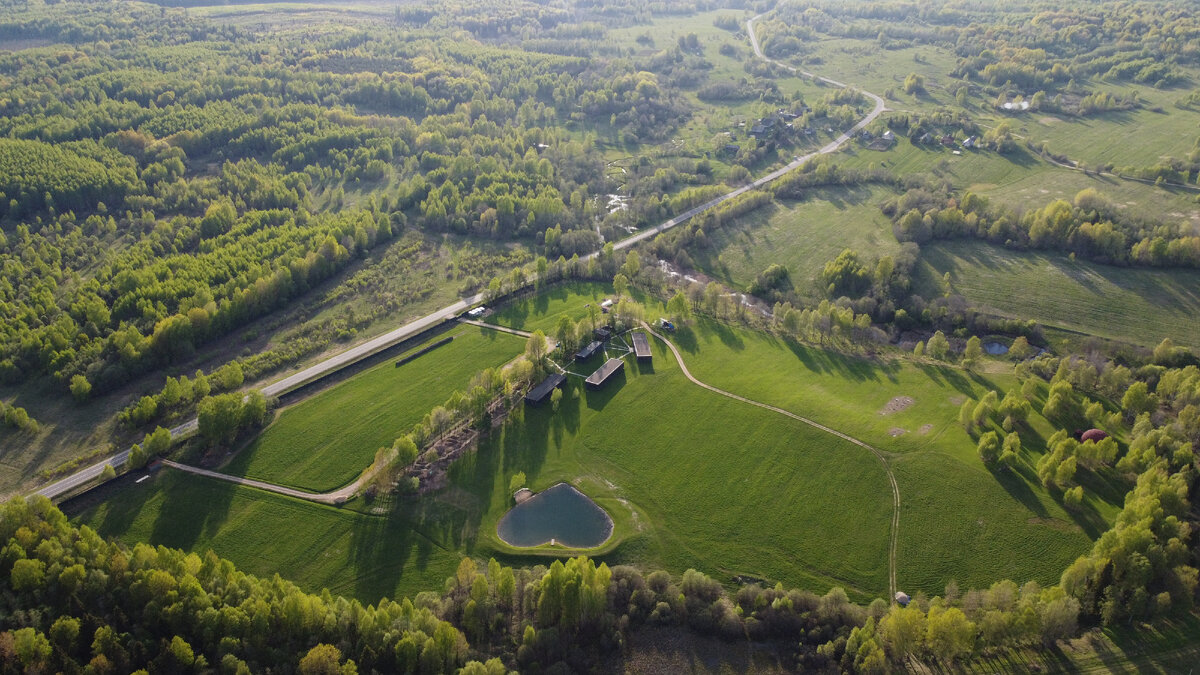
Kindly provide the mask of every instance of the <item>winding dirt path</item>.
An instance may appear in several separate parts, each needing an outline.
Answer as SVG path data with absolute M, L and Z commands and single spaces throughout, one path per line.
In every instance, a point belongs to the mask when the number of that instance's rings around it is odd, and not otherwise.
M 807 418 L 783 409 L 732 393 L 703 382 L 690 373 L 680 352 L 674 344 L 642 322 L 644 329 L 667 346 L 674 355 L 684 375 L 694 384 L 712 392 L 735 400 L 783 415 L 870 451 L 881 462 L 889 482 L 893 499 L 893 513 L 890 531 L 888 559 L 889 595 L 887 599 L 889 603 L 895 596 L 897 584 L 896 579 L 896 554 L 901 500 L 897 482 L 884 452 L 858 439 Z

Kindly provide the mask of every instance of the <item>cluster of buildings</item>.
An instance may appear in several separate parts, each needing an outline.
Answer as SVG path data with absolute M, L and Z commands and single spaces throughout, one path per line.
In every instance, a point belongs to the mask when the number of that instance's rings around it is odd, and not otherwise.
M 614 356 L 607 359 L 584 379 L 585 383 L 590 389 L 601 389 L 618 373 L 622 372 L 625 364 L 623 356 Z M 610 326 L 602 326 L 595 329 L 592 340 L 573 355 L 572 361 L 578 364 L 588 361 L 598 354 L 603 354 L 604 346 L 616 336 Z M 538 405 L 549 399 L 555 389 L 561 387 L 566 383 L 567 373 L 556 373 L 549 376 L 529 390 L 525 397 L 526 404 Z M 653 358 L 647 335 L 641 331 L 633 331 L 630 335 L 632 350 L 637 360 L 641 362 L 648 362 Z

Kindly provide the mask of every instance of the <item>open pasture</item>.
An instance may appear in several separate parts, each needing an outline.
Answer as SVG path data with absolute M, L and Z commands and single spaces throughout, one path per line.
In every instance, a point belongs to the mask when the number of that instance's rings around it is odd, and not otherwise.
M 1200 348 L 1200 335 L 1196 330 L 1196 318 L 1200 310 L 1200 273 L 1187 270 L 1156 270 L 1121 268 L 1071 260 L 1066 256 L 1037 252 L 1018 252 L 982 242 L 944 242 L 926 245 L 914 281 L 914 289 L 928 297 L 939 295 L 943 275 L 949 271 L 953 290 L 987 311 L 1008 316 L 1034 319 L 1048 326 L 1153 347 L 1166 337 L 1191 348 Z
M 601 391 L 585 390 L 573 379 L 556 414 L 550 407 L 526 410 L 524 421 L 510 426 L 451 468 L 451 487 L 429 499 L 395 502 L 381 516 L 315 506 L 165 471 L 149 484 L 126 486 L 98 504 L 81 506 L 78 518 L 108 535 L 198 549 L 211 548 L 241 564 L 277 570 L 312 590 L 331 583 L 367 601 L 381 593 L 431 587 L 428 580 L 451 574 L 459 554 L 501 557 L 511 562 L 535 562 L 563 551 L 546 546 L 527 552 L 504 545 L 495 534 L 496 523 L 512 504 L 507 487 L 513 473 L 523 470 L 535 491 L 565 480 L 577 486 L 614 517 L 614 538 L 597 552 L 605 560 L 683 571 L 692 566 L 727 581 L 739 574 L 821 590 L 838 584 L 859 600 L 885 594 L 891 498 L 882 466 L 869 452 L 787 418 L 713 394 L 687 382 L 661 343 L 654 341 L 654 366 L 631 366 Z M 392 549 L 393 557 L 364 550 L 373 536 Z M 393 536 L 410 543 L 402 546 L 389 543 Z
M 397 368 L 391 359 L 279 412 L 274 422 L 229 461 L 224 472 L 318 492 L 338 488 L 354 479 L 371 461 L 378 447 L 389 446 L 436 405 L 440 405 L 455 391 L 464 388 L 474 374 L 487 368 L 500 366 L 520 353 L 524 345 L 520 337 L 483 328 L 466 327 L 450 332 L 456 339 Z
M 692 258 L 699 270 L 730 285 L 747 289 L 759 274 L 772 264 L 782 264 L 788 269 L 793 286 L 802 294 L 814 294 L 824 264 L 835 258 L 847 247 L 869 257 L 894 254 L 900 247 L 892 232 L 891 221 L 880 211 L 879 204 L 893 193 L 884 187 L 859 187 L 814 189 L 811 197 L 801 201 L 777 201 L 772 207 L 757 210 L 706 233 L 709 243 L 708 248 L 692 250 Z
M 213 550 L 253 569 L 276 569 L 310 589 L 330 586 L 370 602 L 385 593 L 412 591 L 452 573 L 459 555 L 493 556 L 524 565 L 568 553 L 560 547 L 512 548 L 498 538 L 495 526 L 512 504 L 508 481 L 520 471 L 535 492 L 565 480 L 596 501 L 614 520 L 613 538 L 590 553 L 605 560 L 681 572 L 693 567 L 732 584 L 735 575 L 823 590 L 837 584 L 861 601 L 886 593 L 892 502 L 886 471 L 894 472 L 901 496 L 897 567 L 900 588 L 934 593 L 952 579 L 964 587 L 988 585 L 999 576 L 1049 583 L 1106 528 L 1118 509 L 1116 491 L 1089 492 L 1083 511 L 1070 513 L 1037 483 L 1031 472 L 1053 427 L 1036 413 L 1024 431 L 1021 467 L 1014 473 L 990 472 L 978 461 L 974 441 L 955 421 L 961 401 L 1017 384 L 1011 374 L 975 374 L 947 365 L 915 362 L 886 353 L 870 360 L 800 345 L 762 333 L 699 320 L 672 336 L 693 375 L 703 382 L 813 419 L 876 447 L 887 465 L 868 450 L 792 418 L 708 391 L 689 381 L 662 342 L 652 339 L 653 362 L 628 366 L 599 390 L 584 389 L 579 378 L 571 378 L 559 407 L 528 408 L 450 468 L 450 486 L 430 496 L 331 509 L 165 471 L 146 484 L 115 488 L 107 499 L 75 508 L 76 517 L 105 533 L 126 539 Z M 495 322 L 527 329 L 553 325 L 561 314 L 581 318 L 587 305 L 612 294 L 604 284 L 563 284 L 492 315 Z M 376 371 L 369 370 L 315 398 L 349 385 L 364 390 Z M 335 413 L 334 432 L 374 427 L 370 422 L 354 425 Z

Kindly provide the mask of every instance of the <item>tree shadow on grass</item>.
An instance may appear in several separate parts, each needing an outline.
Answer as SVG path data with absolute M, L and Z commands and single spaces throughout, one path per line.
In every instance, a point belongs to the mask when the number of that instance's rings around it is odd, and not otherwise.
M 159 469 L 160 475 L 154 479 L 162 482 L 162 501 L 150 535 L 150 544 L 192 550 L 201 539 L 213 540 L 227 521 L 233 499 L 238 488 L 235 484 L 201 476 L 185 475 L 177 470 L 163 467 Z
M 975 391 L 971 384 L 971 379 L 958 370 L 949 367 L 939 366 L 923 363 L 919 363 L 918 367 L 931 381 L 951 387 L 969 398 L 975 398 Z
M 1020 463 L 1014 470 L 990 469 L 989 470 L 996 482 L 1015 500 L 1038 517 L 1043 518 L 1049 517 L 1049 513 L 1031 487 L 1033 475 L 1028 466 Z
M 353 518 L 350 535 L 349 565 L 354 574 L 353 595 L 365 602 L 373 602 L 382 597 L 393 595 L 398 583 L 407 574 L 413 574 L 428 567 L 431 554 L 441 546 L 408 521 L 414 516 L 422 520 L 424 513 L 403 514 L 404 509 L 411 504 L 397 499 L 391 513 L 385 516 L 359 515 Z

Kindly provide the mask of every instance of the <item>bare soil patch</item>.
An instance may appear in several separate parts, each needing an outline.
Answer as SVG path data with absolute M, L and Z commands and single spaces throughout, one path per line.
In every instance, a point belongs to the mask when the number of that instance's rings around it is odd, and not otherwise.
M 903 411 L 915 403 L 915 399 L 909 396 L 898 396 L 891 399 L 879 412 L 880 415 L 887 415 Z
M 889 435 L 894 438 L 902 435 L 908 433 L 908 430 L 898 427 L 893 427 L 889 429 Z
M 922 435 L 927 435 L 933 428 L 933 424 L 924 424 L 918 429 L 918 433 Z
M 1051 125 L 1062 121 L 1060 119 L 1052 116 L 1045 116 L 1037 119 L 1038 123 L 1045 125 Z

